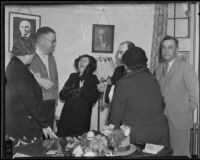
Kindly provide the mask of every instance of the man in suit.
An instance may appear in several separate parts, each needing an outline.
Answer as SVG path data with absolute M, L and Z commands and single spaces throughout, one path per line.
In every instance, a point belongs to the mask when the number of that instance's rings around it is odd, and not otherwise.
M 97 33 L 97 40 L 95 44 L 95 50 L 104 51 L 110 51 L 111 49 L 111 45 L 109 41 L 107 33 L 105 29 L 100 28 Z
M 155 77 L 151 73 L 147 67 L 147 58 L 144 50 L 138 47 L 133 47 L 124 52 L 122 60 L 127 68 L 127 75 L 120 79 L 116 84 L 115 90 L 112 101 L 111 106 L 110 116 L 109 123 L 113 124 L 117 127 L 123 124 L 127 125 L 131 127 L 130 140 L 132 144 L 145 143 L 151 143 L 165 146 L 169 148 L 169 133 L 167 119 L 164 114 L 162 105 L 164 100 L 162 96 L 159 84 Z
M 41 138 L 41 132 L 43 129 L 43 132 L 46 137 L 49 135 L 51 136 L 52 131 L 48 124 L 44 115 L 42 111 L 43 105 L 41 88 L 27 67 L 31 62 L 34 56 L 35 50 L 35 45 L 33 40 L 22 37 L 14 43 L 12 51 L 13 55 L 7 67 L 5 72 L 7 81 L 5 89 L 5 124 L 6 134 L 11 140 L 16 139 L 26 140 L 24 138 L 31 140 L 33 140 L 36 138 Z
M 114 89 L 115 85 L 117 82 L 119 80 L 124 76 L 127 74 L 126 68 L 125 67 L 123 63 L 122 65 L 121 59 L 122 61 L 122 57 L 126 50 L 132 48 L 130 47 L 135 47 L 134 43 L 130 41 L 125 41 L 121 42 L 116 53 L 116 59 L 118 64 L 119 62 L 119 66 L 116 67 L 112 76 L 113 77 L 108 78 L 107 82 L 105 83 L 101 83 L 98 85 L 98 89 L 100 92 L 104 92 L 105 90 L 105 101 L 106 103 L 110 103 L 112 99 L 113 94 L 112 92 Z
M 43 108 L 44 113 L 45 113 L 48 118 L 48 124 L 53 128 L 56 130 L 55 119 L 55 111 L 58 99 L 58 77 L 57 68 L 54 56 L 53 57 L 53 52 L 56 45 L 56 34 L 54 30 L 52 28 L 48 27 L 42 27 L 37 30 L 37 32 L 35 37 L 36 45 L 36 55 L 35 55 L 31 64 L 29 68 L 32 72 L 40 85 L 43 93 L 43 99 L 45 104 Z
M 190 132 L 190 128 L 192 128 L 193 120 L 193 112 L 195 108 L 199 105 L 199 88 L 198 79 L 196 74 L 192 66 L 185 61 L 177 57 L 178 51 L 178 41 L 175 37 L 167 36 L 162 40 L 160 48 L 161 50 L 161 55 L 164 60 L 164 62 L 159 65 L 156 70 L 156 76 L 160 84 L 162 93 L 166 104 L 164 111 L 167 117 L 169 122 L 170 136 L 170 140 L 171 146 L 174 152 L 174 155 L 185 155 L 189 156 Z

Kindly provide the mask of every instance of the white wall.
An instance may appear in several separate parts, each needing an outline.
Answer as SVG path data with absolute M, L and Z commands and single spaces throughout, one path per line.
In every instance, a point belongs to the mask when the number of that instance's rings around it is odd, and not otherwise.
M 56 32 L 57 36 L 57 44 L 56 49 L 54 53 L 57 64 L 59 79 L 59 90 L 63 86 L 68 77 L 70 73 L 74 71 L 73 64 L 74 60 L 78 55 L 86 53 L 95 56 L 110 56 L 114 59 L 115 53 L 120 42 L 127 40 L 133 41 L 136 45 L 141 47 L 146 51 L 148 58 L 150 58 L 152 39 L 153 28 L 154 8 L 154 4 L 120 4 L 84 5 L 80 5 L 48 5 L 28 6 L 33 14 L 41 16 L 41 26 L 49 26 L 53 28 Z M 114 50 L 113 54 L 107 54 L 91 53 L 92 35 L 92 24 L 98 23 L 99 24 L 109 24 L 115 25 L 114 38 Z M 14 5 L 16 6 L 6 6 L 5 9 L 5 54 L 5 64 L 7 64 L 9 60 L 8 45 L 8 26 L 9 12 L 17 12 L 21 6 Z M 29 13 L 29 10 L 24 5 L 20 10 L 21 13 Z M 59 105 L 56 114 L 59 116 L 63 104 L 59 102 Z M 109 20 L 109 23 L 104 13 L 99 20 L 99 18 L 104 7 L 105 12 Z

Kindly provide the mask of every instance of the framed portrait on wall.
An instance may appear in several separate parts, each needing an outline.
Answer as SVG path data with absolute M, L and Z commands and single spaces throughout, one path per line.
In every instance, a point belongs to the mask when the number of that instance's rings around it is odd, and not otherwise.
M 113 52 L 114 36 L 114 25 L 107 25 L 93 24 L 92 39 L 92 52 L 101 53 L 111 53 Z
M 41 17 L 40 15 L 36 15 L 20 13 L 9 12 L 9 36 L 8 41 L 9 39 L 8 47 L 9 45 L 9 51 L 13 50 L 12 49 L 12 47 L 15 41 L 21 37 L 27 37 L 34 38 L 34 34 L 35 34 L 37 29 L 41 26 Z

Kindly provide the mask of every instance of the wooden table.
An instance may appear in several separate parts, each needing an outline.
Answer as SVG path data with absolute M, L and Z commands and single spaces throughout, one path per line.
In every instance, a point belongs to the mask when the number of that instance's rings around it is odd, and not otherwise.
M 23 145 L 17 147 L 13 147 L 13 155 L 15 155 L 15 153 L 19 153 L 31 156 L 32 157 L 50 157 L 50 155 L 45 154 L 50 150 L 57 150 L 58 146 L 56 143 L 52 143 L 52 145 L 50 144 L 50 140 L 48 140 L 48 143 L 45 144 L 45 142 L 47 142 L 47 140 L 43 141 L 39 141 L 31 144 Z M 137 157 L 135 158 L 144 157 L 161 157 L 159 156 L 163 157 L 164 156 L 168 157 L 172 155 L 172 149 L 166 148 L 163 149 L 157 154 L 156 155 L 142 152 L 142 151 L 137 148 L 137 150 L 133 153 L 127 156 L 123 156 L 122 158 L 132 158 Z M 117 158 L 115 157 L 111 157 L 111 159 L 113 158 Z

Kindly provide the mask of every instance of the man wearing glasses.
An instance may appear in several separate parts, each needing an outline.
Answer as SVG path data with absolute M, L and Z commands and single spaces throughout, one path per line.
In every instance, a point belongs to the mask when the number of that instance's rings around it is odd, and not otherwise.
M 58 95 L 58 77 L 57 68 L 54 56 L 53 55 L 54 49 L 56 45 L 56 34 L 54 30 L 52 28 L 48 27 L 42 27 L 37 30 L 37 32 L 35 37 L 36 49 L 36 53 L 31 64 L 29 68 L 34 75 L 40 86 L 42 90 L 43 94 L 44 105 L 43 110 L 47 117 L 48 121 L 48 123 L 51 127 L 52 128 L 56 127 L 55 124 L 55 110 L 57 105 Z

